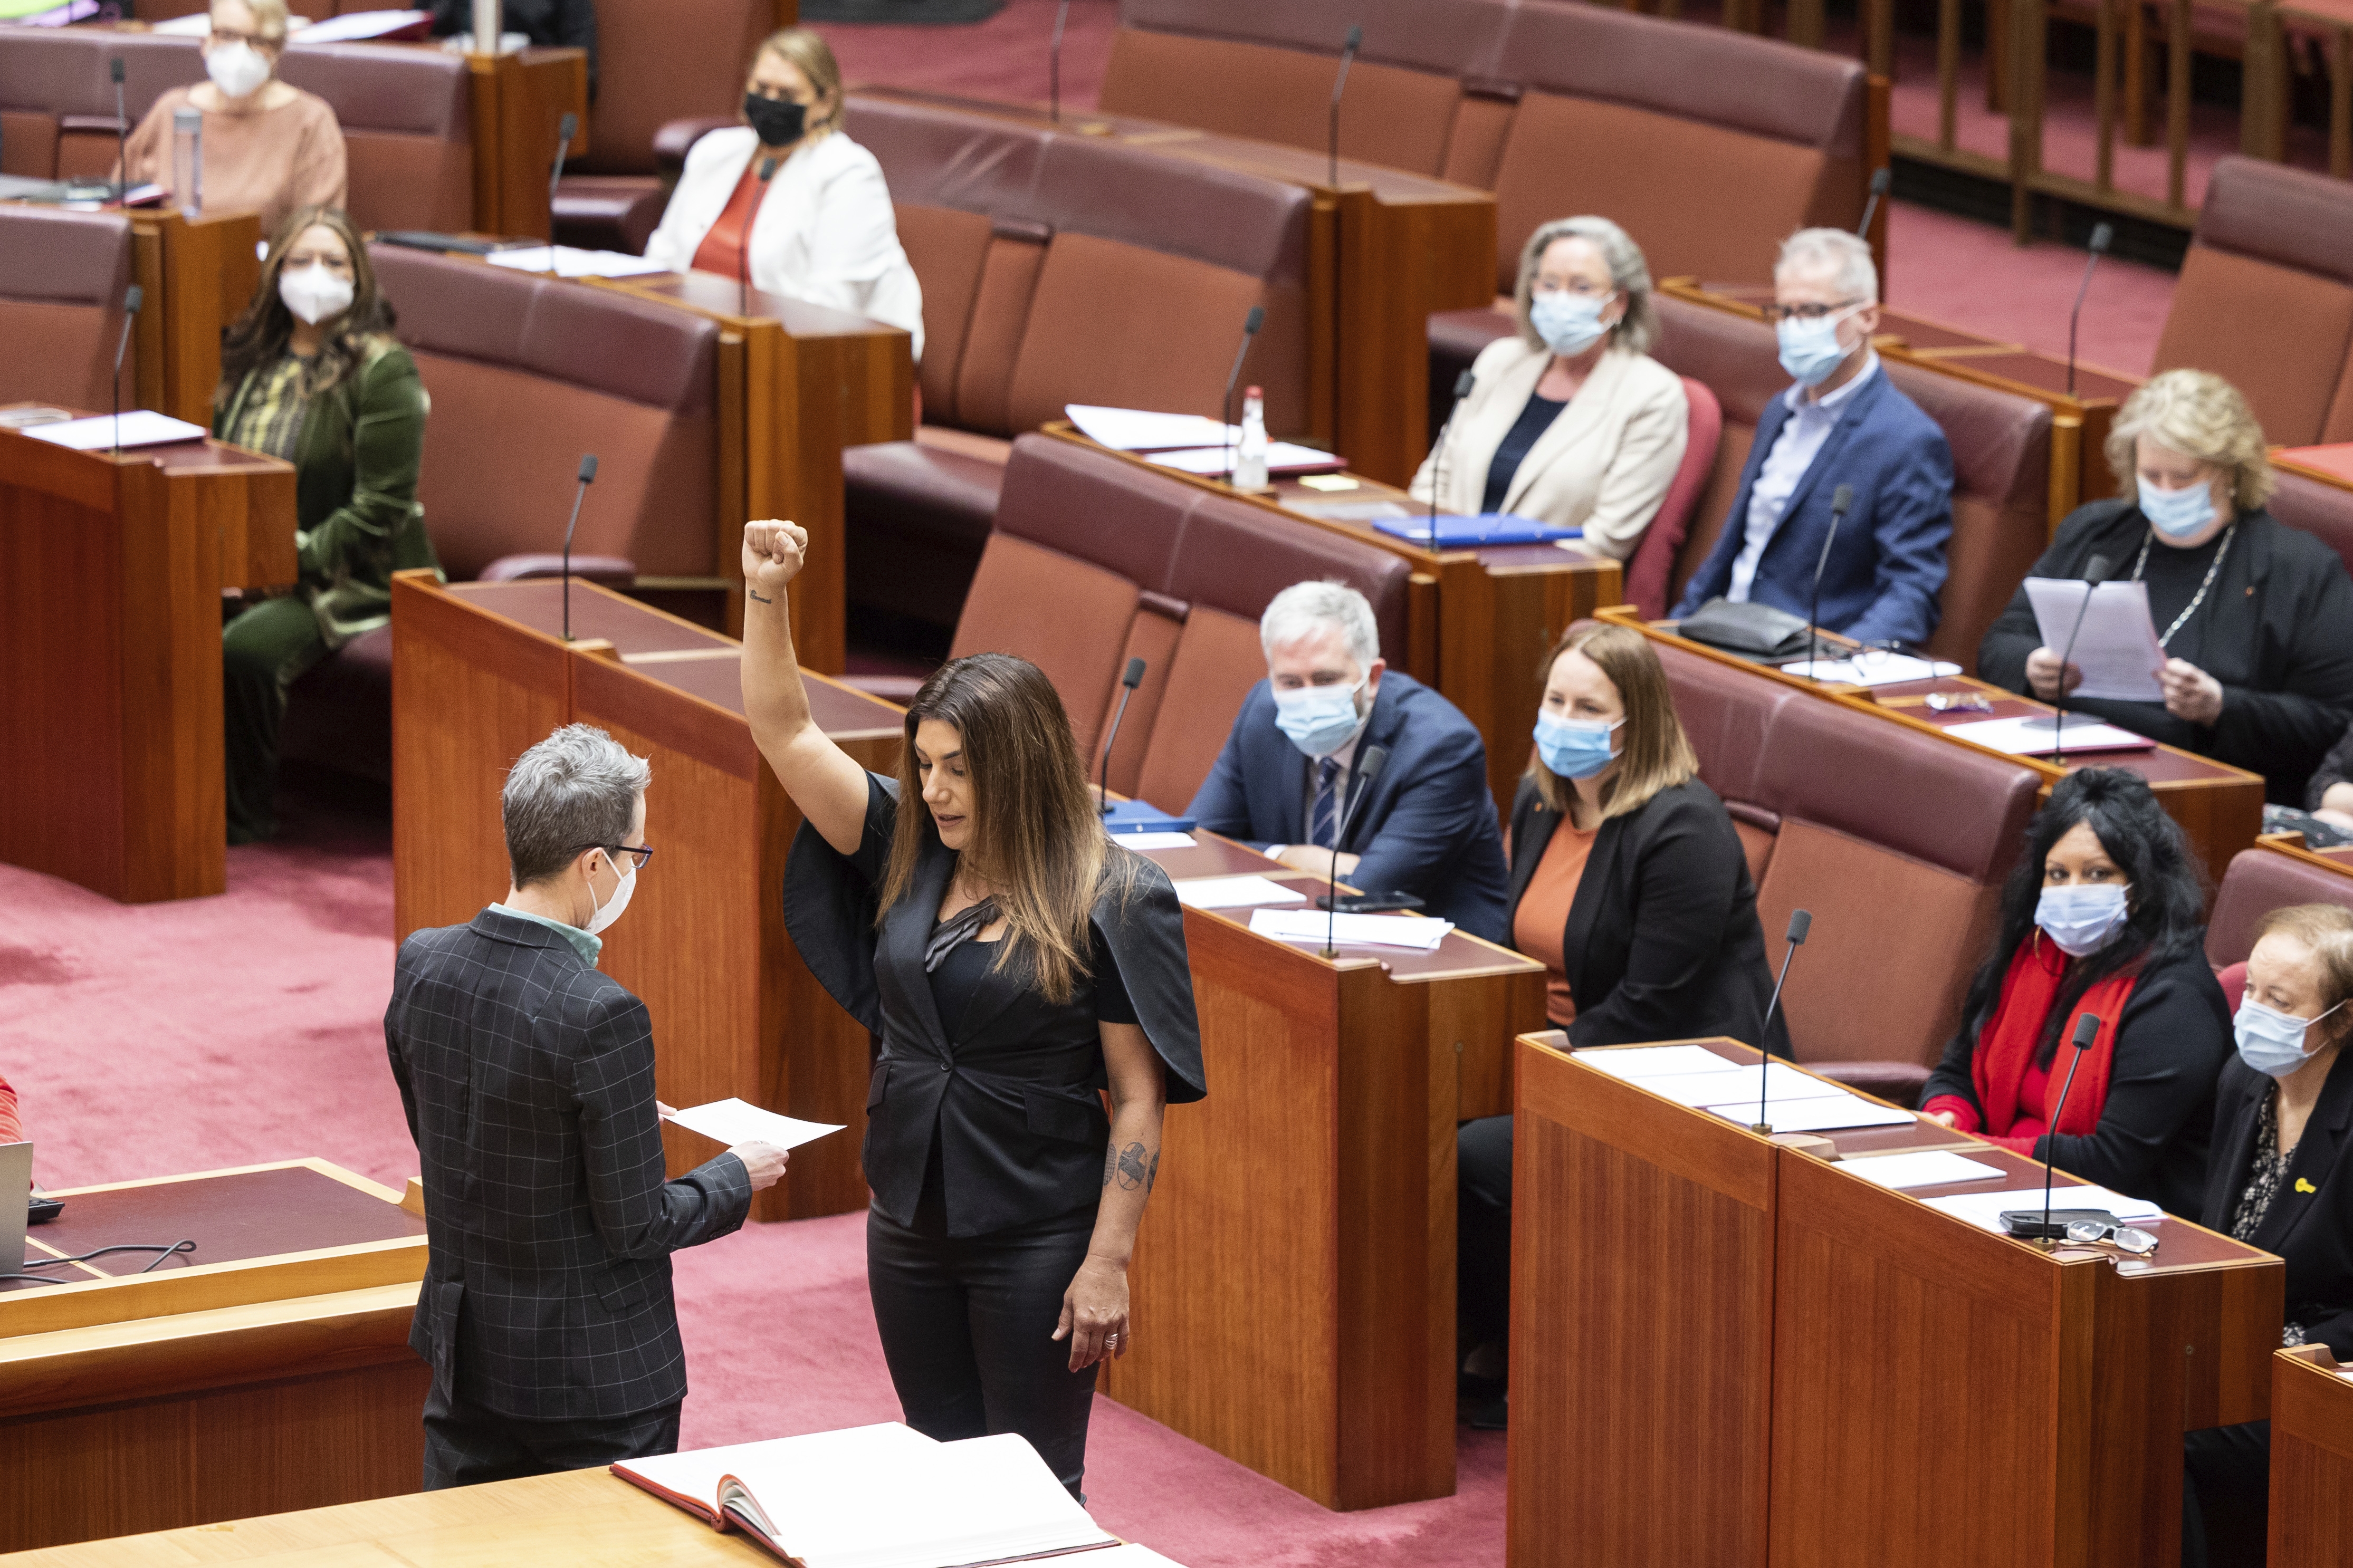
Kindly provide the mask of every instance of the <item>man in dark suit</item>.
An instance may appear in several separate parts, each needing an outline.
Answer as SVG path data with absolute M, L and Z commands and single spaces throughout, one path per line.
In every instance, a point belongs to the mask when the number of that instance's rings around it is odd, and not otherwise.
M 508 775 L 501 800 L 513 885 L 468 925 L 417 931 L 401 946 L 385 1026 L 388 1055 L 422 1163 L 429 1257 L 409 1342 L 434 1368 L 424 1414 L 426 1489 L 593 1466 L 675 1450 L 686 1384 L 668 1254 L 737 1229 L 754 1194 L 782 1176 L 786 1152 L 766 1143 L 742 1143 L 676 1181 L 665 1181 L 650 1022 L 645 1005 L 596 969 L 600 931 L 619 915 L 650 852 L 643 837 L 649 768 L 598 730 L 574 724 L 529 750 Z
M 1401 673 L 1386 670 L 1371 607 L 1362 595 L 1342 584 L 1311 581 L 1278 594 L 1262 616 L 1261 631 L 1270 678 L 1250 690 L 1218 761 L 1187 811 L 1204 829 L 1243 839 L 1297 869 L 1337 877 L 1366 892 L 1405 891 L 1420 899 L 1426 910 L 1489 941 L 1504 941 L 1505 868 L 1482 741 L 1469 721 L 1442 696 Z M 1368 788 L 1360 786 L 1356 763 L 1371 745 L 1387 749 L 1388 760 Z
M 1862 640 L 1923 644 L 1937 625 L 1951 531 L 1952 458 L 1942 429 L 1888 380 L 1870 342 L 1878 321 L 1876 270 L 1865 242 L 1841 229 L 1805 229 L 1785 241 L 1775 274 L 1774 320 L 1783 367 L 1798 383 L 1769 404 L 1759 420 L 1736 500 L 1715 543 L 1672 613 L 1682 618 L 1714 598 L 1764 603 L 1802 617 L 1811 613 L 1814 576 L 1831 527 L 1834 497 L 1845 486 L 1852 497 L 1820 577 L 1820 626 Z

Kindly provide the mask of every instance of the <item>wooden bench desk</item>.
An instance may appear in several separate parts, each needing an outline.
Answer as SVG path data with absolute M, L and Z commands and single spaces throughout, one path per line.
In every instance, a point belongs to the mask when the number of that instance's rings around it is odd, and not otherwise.
M 2254 843 L 2257 848 L 2287 856 L 2308 864 L 2353 879 L 2353 845 L 2324 848 L 2308 847 L 2301 832 L 2260 835 Z M 2353 899 L 2353 886 L 2348 886 L 2346 896 Z
M 2272 1359 L 2272 1429 L 2268 1568 L 2339 1568 L 2353 1558 L 2353 1372 L 2340 1367 L 2326 1345 L 2309 1345 L 2276 1351 Z

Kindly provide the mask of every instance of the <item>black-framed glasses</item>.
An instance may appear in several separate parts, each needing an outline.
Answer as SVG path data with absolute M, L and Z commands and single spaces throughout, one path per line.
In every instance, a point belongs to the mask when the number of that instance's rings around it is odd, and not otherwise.
M 615 858 L 626 854 L 633 858 L 633 870 L 642 870 L 654 853 L 653 847 L 647 846 L 635 847 L 621 845 L 589 844 L 579 847 L 575 854 L 583 852 L 587 848 L 599 848 Z
M 1817 321 L 1859 307 L 1868 301 L 1852 300 L 1831 304 L 1807 303 L 1792 305 L 1768 304 L 1762 307 L 1762 313 L 1767 322 L 1776 326 L 1787 320 Z

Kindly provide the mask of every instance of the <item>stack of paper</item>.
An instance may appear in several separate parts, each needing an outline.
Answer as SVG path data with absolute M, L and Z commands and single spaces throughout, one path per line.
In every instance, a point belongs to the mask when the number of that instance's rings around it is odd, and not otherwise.
M 607 250 L 586 250 L 566 246 L 517 247 L 490 252 L 485 258 L 492 265 L 527 272 L 552 273 L 564 278 L 617 278 L 659 274 L 670 270 L 666 266 L 642 258 Z
M 1577 1052 L 1577 1059 L 1652 1093 L 1746 1126 L 1757 1121 L 1760 1074 L 1757 1065 L 1739 1066 L 1698 1045 L 1675 1045 Z M 1776 1131 L 1817 1131 L 1912 1123 L 1914 1114 L 1875 1103 L 1781 1061 L 1771 1061 L 1764 1068 L 1765 1119 Z
M 2000 1178 L 2008 1174 L 2002 1168 L 1946 1151 L 1918 1152 L 1847 1159 L 1841 1163 L 1846 1171 L 1890 1189 L 1905 1189 Z
M 1113 833 L 1113 841 L 1128 849 L 1139 852 L 1194 847 L 1197 842 L 1190 833 L 1176 831 L 1144 831 L 1132 833 Z
M 1850 1092 L 1835 1091 L 1784 1100 L 1767 1100 L 1764 1118 L 1776 1132 L 1809 1132 L 1912 1124 L 1916 1119 L 1912 1112 L 1875 1104 Z M 1744 1100 L 1704 1108 L 1722 1118 L 1746 1125 L 1757 1121 L 1757 1102 L 1753 1096 Z
M 1255 905 L 1305 902 L 1306 895 L 1287 886 L 1256 875 L 1179 879 L 1174 884 L 1181 903 L 1202 909 L 1239 908 Z
M 153 411 L 126 411 L 119 416 L 103 415 L 37 425 L 24 429 L 23 433 L 34 438 L 80 450 L 102 450 L 116 447 L 141 447 L 201 440 L 208 434 L 205 427 Z
M 1282 941 L 1323 943 L 1328 935 L 1336 944 L 1392 946 L 1428 952 L 1435 949 L 1453 927 L 1452 921 L 1411 916 L 1340 913 L 1333 916 L 1323 911 L 1259 909 L 1253 910 L 1250 923 L 1252 931 Z
M 1717 1071 L 1738 1065 L 1696 1044 L 1649 1047 L 1590 1048 L 1575 1052 L 1577 1060 L 1611 1076 L 1630 1080 L 1672 1074 Z
M 2046 755 L 2063 748 L 2057 733 L 2049 719 L 2030 716 L 1971 721 L 1945 727 L 1945 733 L 2015 755 Z M 2064 726 L 2063 748 L 2068 752 L 2152 749 L 2157 742 L 2115 726 L 2070 715 Z
M 2033 1187 L 1935 1197 L 1922 1200 L 1929 1206 L 1990 1231 L 2000 1232 L 2003 1228 L 1999 1216 L 2003 1211 L 2042 1210 L 2044 1192 L 2039 1184 Z M 2140 1223 L 2160 1219 L 2164 1213 L 2156 1204 L 2126 1197 L 2096 1184 L 2053 1184 L 2049 1197 L 2052 1209 L 2096 1209 L 2108 1211 L 2123 1223 Z
M 1183 448 L 1155 452 L 1149 459 L 1152 463 L 1203 477 L 1225 477 L 1240 456 L 1238 445 Z M 1301 473 L 1345 468 L 1345 459 L 1332 453 L 1285 441 L 1270 441 L 1265 457 L 1269 474 Z
M 1949 662 L 1925 660 L 1900 654 L 1875 652 L 1856 658 L 1821 660 L 1818 665 L 1804 659 L 1779 666 L 1784 672 L 1828 683 L 1852 684 L 1873 687 L 1959 674 L 1960 666 Z
M 1240 440 L 1240 427 L 1199 416 L 1073 404 L 1066 405 L 1064 413 L 1082 434 L 1104 447 L 1129 451 L 1162 451 L 1190 447 L 1219 447 Z

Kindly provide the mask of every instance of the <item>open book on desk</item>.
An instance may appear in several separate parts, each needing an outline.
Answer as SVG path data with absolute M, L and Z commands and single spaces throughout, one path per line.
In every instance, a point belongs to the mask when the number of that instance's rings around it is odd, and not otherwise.
M 797 1568 L 963 1568 L 1115 1546 L 1020 1436 L 1008 1434 L 941 1444 L 896 1423 L 615 1463 L 614 1473 L 724 1530 L 736 1529 Z

